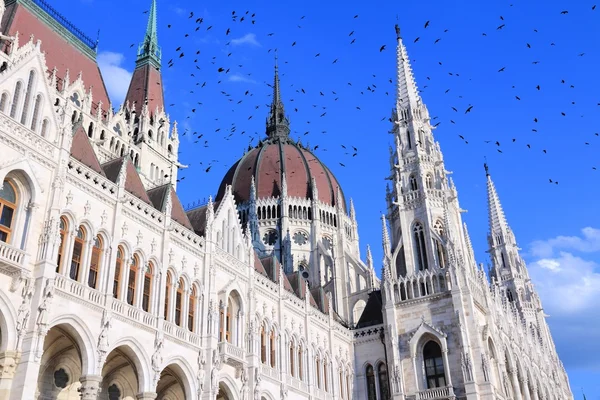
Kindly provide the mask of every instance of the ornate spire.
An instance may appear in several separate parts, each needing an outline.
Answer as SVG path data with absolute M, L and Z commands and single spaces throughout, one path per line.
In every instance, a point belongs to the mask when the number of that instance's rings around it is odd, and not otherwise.
M 281 99 L 279 78 L 277 60 L 277 54 L 275 57 L 275 69 L 273 89 L 273 98 L 267 122 L 266 131 L 268 137 L 273 138 L 277 137 L 280 138 L 288 138 L 290 132 L 289 121 L 285 114 L 284 106 Z
M 489 228 L 493 240 L 500 234 L 503 243 L 507 239 L 506 234 L 508 229 L 508 225 L 494 184 L 491 178 L 487 164 L 484 164 L 486 172 L 487 182 L 488 204 Z
M 385 215 L 381 215 L 382 225 L 382 239 L 383 243 L 384 259 L 391 258 L 391 246 L 390 241 Z
M 402 40 L 399 26 L 396 24 L 397 48 L 397 107 L 399 110 L 411 108 L 415 108 L 423 103 L 418 91 L 417 86 L 415 82 L 413 72 L 410 63 L 406 48 Z
M 148 20 L 147 27 L 143 42 L 138 46 L 137 62 L 145 61 L 147 59 L 155 64 L 156 68 L 160 68 L 161 50 L 158 45 L 157 30 L 156 0 L 152 0 L 151 6 L 148 15 Z

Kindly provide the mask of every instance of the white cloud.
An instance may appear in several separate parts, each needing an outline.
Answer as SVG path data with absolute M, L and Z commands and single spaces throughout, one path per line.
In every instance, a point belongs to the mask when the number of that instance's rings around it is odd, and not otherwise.
M 548 321 L 558 350 L 567 367 L 600 370 L 600 362 L 595 355 L 600 353 L 600 307 L 600 265 L 598 261 L 600 254 L 600 230 L 588 227 L 583 229 L 581 236 L 562 236 L 532 242 L 528 270 L 542 301 L 545 313 L 549 315 Z
M 256 83 L 256 81 L 252 79 L 248 78 L 248 77 L 238 73 L 234 73 L 234 74 L 229 75 L 228 80 L 231 82 L 241 82 L 252 83 Z
M 574 236 L 559 236 L 551 239 L 534 241 L 531 246 L 531 251 L 534 256 L 539 257 L 551 257 L 554 250 L 573 250 L 587 253 L 600 251 L 600 229 L 588 227 L 582 229 L 582 237 Z
M 242 45 L 247 44 L 253 46 L 261 46 L 261 45 L 256 38 L 256 35 L 253 33 L 248 33 L 240 38 L 234 39 L 231 40 L 231 44 L 234 45 Z
M 104 82 L 113 105 L 120 105 L 123 101 L 125 97 L 131 80 L 132 72 L 130 72 L 121 66 L 124 60 L 124 54 L 106 51 L 98 53 L 97 61 L 103 77 Z

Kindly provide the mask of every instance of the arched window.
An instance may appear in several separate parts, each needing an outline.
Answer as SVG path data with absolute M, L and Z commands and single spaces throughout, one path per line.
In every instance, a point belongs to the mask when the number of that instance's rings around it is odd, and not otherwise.
M 346 375 L 346 388 L 347 398 L 350 400 L 353 398 L 351 390 L 350 378 L 350 374 L 349 371 Z
M 74 240 L 74 242 L 69 275 L 70 278 L 77 281 L 79 280 L 79 274 L 81 265 L 84 243 L 86 236 L 85 230 L 81 225 Z
M 506 293 L 508 301 L 512 302 L 514 301 L 514 297 L 512 292 L 509 288 L 508 290 L 507 288 Z
M 195 316 L 196 302 L 196 298 L 197 294 L 195 285 L 194 287 L 193 285 L 189 295 L 188 310 L 188 330 L 192 332 L 194 331 Z
M 172 289 L 172 281 L 171 274 L 167 272 L 167 277 L 165 291 L 165 301 L 164 316 L 165 320 L 169 321 L 170 319 L 170 300 Z
M 380 363 L 378 366 L 378 374 L 380 393 L 380 397 L 382 400 L 386 400 L 390 398 L 388 374 L 386 364 Z
M 121 400 L 121 392 L 119 388 L 118 388 L 116 384 L 112 384 L 108 389 L 108 399 L 111 400 Z
M 92 253 L 88 278 L 88 286 L 92 288 L 97 289 L 99 269 L 100 267 L 103 249 L 103 242 L 100 236 L 95 237 L 92 249 Z
M 94 127 L 93 122 L 90 122 L 88 129 L 88 137 L 91 138 L 93 137 L 93 133 Z
M 413 175 L 412 174 L 409 178 L 410 188 L 412 191 L 416 191 L 418 188 L 417 180 L 415 176 Z
M 176 294 L 175 307 L 175 321 L 174 321 L 176 325 L 181 326 L 182 321 L 181 320 L 182 306 L 183 298 L 184 286 L 184 282 L 182 278 L 180 278 Z
M 260 337 L 261 343 L 261 362 L 266 365 L 267 360 L 267 356 L 266 351 L 267 353 L 266 344 L 266 336 L 265 327 L 263 324 L 261 327 Z
M 48 119 L 44 119 L 42 122 L 42 126 L 41 128 L 40 135 L 45 138 L 46 137 L 47 137 L 49 121 Z
M 39 118 L 39 114 L 42 100 L 42 95 L 39 93 L 36 97 L 34 104 L 33 113 L 32 119 L 30 127 L 32 131 L 37 131 L 37 126 Z
M 121 271 L 123 266 L 124 258 L 124 254 L 123 250 L 120 246 L 117 251 L 117 256 L 115 268 L 115 272 L 113 282 L 113 297 L 118 299 L 120 296 L 120 283 Z
M 0 189 L 0 241 L 5 242 L 10 242 L 12 231 L 12 225 L 17 202 L 17 193 L 13 185 L 9 182 L 5 180 L 3 183 L 2 189 Z
M 0 97 L 0 112 L 1 112 L 5 113 L 8 100 L 8 93 L 4 92 Z
M 26 90 L 24 103 L 21 118 L 21 124 L 25 125 L 27 120 L 30 102 L 30 101 L 32 94 L 33 86 L 35 77 L 35 73 L 32 69 L 32 71 L 30 71 Z
M 428 389 L 446 386 L 446 381 L 441 348 L 435 341 L 428 341 L 423 348 L 423 355 L 426 377 L 427 387 Z
M 303 351 L 302 344 L 299 344 L 297 353 L 298 373 L 298 378 L 301 380 L 303 380 Z
M 152 290 L 152 282 L 154 270 L 152 264 L 149 262 L 145 268 L 144 275 L 143 291 L 142 296 L 142 310 L 148 313 L 150 309 Z
M 366 368 L 367 393 L 368 397 L 367 396 L 367 400 L 377 400 L 376 391 L 376 387 L 374 370 L 373 366 L 369 364 Z
M 128 284 L 127 291 L 127 298 L 126 300 L 129 305 L 133 305 L 135 300 L 136 283 L 137 279 L 137 275 L 139 268 L 139 259 L 137 255 L 133 255 L 129 269 L 129 274 L 127 284 Z
M 22 82 L 18 81 L 15 86 L 15 90 L 13 94 L 13 98 L 11 107 L 10 116 L 13 119 L 16 115 L 17 110 L 22 90 Z
M 290 375 L 294 377 L 296 376 L 295 370 L 295 366 L 294 357 L 295 356 L 294 345 L 293 340 L 290 340 L 289 353 L 289 361 Z
M 428 269 L 427 257 L 427 253 L 425 243 L 424 232 L 423 227 L 419 222 L 415 223 L 413 230 L 415 245 L 416 260 L 417 262 L 418 270 L 422 271 L 423 270 Z
M 68 227 L 66 219 L 62 217 L 60 219 L 59 231 L 60 229 L 60 244 L 58 249 L 57 262 L 56 268 L 55 272 L 58 273 L 60 269 L 63 253 L 64 252 L 65 240 L 64 240 L 67 234 L 67 229 Z
M 270 335 L 270 364 L 272 368 L 276 368 L 276 351 L 275 334 L 275 330 L 271 328 Z
M 432 175 L 428 173 L 426 176 L 426 186 L 428 189 L 432 189 L 433 187 L 433 180 Z
M 407 136 L 407 145 L 408 149 L 411 149 L 412 148 L 412 144 L 410 131 L 407 130 L 406 132 Z
M 327 359 L 324 359 L 323 362 L 323 368 L 324 386 L 324 390 L 328 392 L 329 390 L 328 369 L 329 371 L 328 364 L 329 364 Z
M 315 371 L 317 379 L 317 387 L 320 389 L 322 389 L 321 377 L 321 361 L 318 355 L 317 354 L 316 361 L 316 367 Z

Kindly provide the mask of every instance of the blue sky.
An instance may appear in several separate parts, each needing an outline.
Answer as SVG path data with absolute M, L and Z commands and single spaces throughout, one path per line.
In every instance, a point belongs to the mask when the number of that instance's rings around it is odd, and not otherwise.
M 362 250 L 370 243 L 376 260 L 381 260 L 380 214 L 385 210 L 385 177 L 389 174 L 388 145 L 392 143 L 388 118 L 394 103 L 395 81 L 395 22 L 400 24 L 423 99 L 439 126 L 433 134 L 441 144 L 447 169 L 452 171 L 478 260 L 487 264 L 486 243 L 487 221 L 484 156 L 488 162 L 508 218 L 542 299 L 560 356 L 566 366 L 576 398 L 581 398 L 581 386 L 590 400 L 600 400 L 600 310 L 600 216 L 598 209 L 600 161 L 598 157 L 600 98 L 600 84 L 596 76 L 600 58 L 596 40 L 600 35 L 600 8 L 592 11 L 593 1 L 449 1 L 293 2 L 202 2 L 158 0 L 159 40 L 163 50 L 163 77 L 168 113 L 180 123 L 180 134 L 189 131 L 182 139 L 181 161 L 190 166 L 178 191 L 183 203 L 202 202 L 216 191 L 227 168 L 243 154 L 243 149 L 263 136 L 273 72 L 274 48 L 278 49 L 283 99 L 292 124 L 293 136 L 320 148 L 316 152 L 341 182 L 347 198 L 353 197 L 357 212 Z M 124 96 L 135 61 L 135 51 L 143 36 L 150 0 L 79 0 L 53 0 L 54 6 L 91 36 L 100 28 L 99 61 L 115 107 Z M 204 134 L 208 148 L 190 138 L 193 131 Z M 345 154 L 342 144 L 359 148 L 356 158 Z M 194 20 L 204 18 L 198 31 Z M 210 173 L 203 171 L 213 159 Z M 179 59 L 179 45 L 186 56 Z M 240 17 L 233 23 L 232 10 Z M 165 67 L 171 57 L 175 66 Z M 231 70 L 219 74 L 218 67 Z M 463 113 L 472 104 L 472 113 Z

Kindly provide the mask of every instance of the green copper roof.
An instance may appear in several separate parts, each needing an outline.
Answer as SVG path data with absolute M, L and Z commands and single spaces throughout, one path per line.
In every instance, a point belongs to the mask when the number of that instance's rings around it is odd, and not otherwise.
M 147 27 L 144 40 L 138 48 L 137 62 L 145 61 L 147 59 L 156 63 L 158 68 L 160 66 L 161 54 L 161 48 L 158 46 L 157 29 L 156 0 L 152 0 L 151 6 L 149 12 Z

